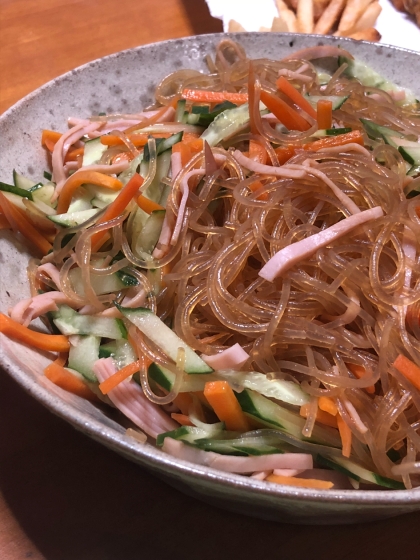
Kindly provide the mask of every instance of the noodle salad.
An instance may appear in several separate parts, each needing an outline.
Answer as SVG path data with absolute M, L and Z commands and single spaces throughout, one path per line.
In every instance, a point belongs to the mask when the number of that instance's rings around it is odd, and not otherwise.
M 249 59 L 240 45 L 226 38 L 207 59 L 208 73 L 183 69 L 168 75 L 156 88 L 156 104 L 137 114 L 102 114 L 88 118 L 70 117 L 65 133 L 43 130 L 41 141 L 50 157 L 51 171 L 37 184 L 15 170 L 12 184 L 0 183 L 0 228 L 13 230 L 34 252 L 27 269 L 31 295 L 0 315 L 0 330 L 5 336 L 57 356 L 43 371 L 50 382 L 94 403 L 115 407 L 135 426 L 126 432 L 141 442 L 152 441 L 166 453 L 192 462 L 274 483 L 313 488 L 411 488 L 420 485 L 420 171 L 420 104 L 410 92 L 398 88 L 342 48 L 325 46 L 303 49 L 281 60 Z M 49 332 L 40 332 L 31 323 L 39 318 Z M 328 72 L 320 64 L 329 59 L 335 70 Z

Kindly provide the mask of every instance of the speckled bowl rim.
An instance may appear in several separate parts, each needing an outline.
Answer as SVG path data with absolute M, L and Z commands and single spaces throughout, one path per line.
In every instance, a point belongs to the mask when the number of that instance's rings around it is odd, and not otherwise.
M 150 445 L 143 445 L 96 420 L 67 403 L 40 385 L 23 371 L 6 355 L 1 351 L 0 364 L 9 375 L 26 391 L 51 411 L 87 435 L 136 462 L 149 468 L 154 467 L 160 472 L 176 475 L 183 474 L 196 480 L 227 488 L 233 488 L 246 493 L 251 500 L 253 495 L 264 495 L 271 498 L 271 504 L 277 497 L 280 504 L 282 498 L 295 499 L 300 501 L 330 504 L 335 503 L 364 506 L 409 506 L 420 505 L 420 488 L 409 490 L 317 490 L 286 486 L 260 481 L 239 475 L 227 473 L 174 458 Z M 0 117 L 0 122 L 4 121 L 24 104 L 53 86 L 56 82 L 93 66 L 97 66 L 102 60 L 116 58 L 122 54 L 140 50 L 159 45 L 165 46 L 182 41 L 187 43 L 205 38 L 216 40 L 225 37 L 237 38 L 243 36 L 263 34 L 251 33 L 215 33 L 157 42 L 122 51 L 91 61 L 55 78 L 29 94 L 5 111 Z M 338 43 L 350 46 L 357 44 L 373 45 L 367 42 L 327 36 L 306 35 L 319 43 Z M 390 49 L 394 52 L 409 53 L 420 57 L 420 53 L 412 50 L 381 44 L 386 49 Z M 292 33 L 277 34 L 273 32 L 273 40 L 277 35 L 293 39 L 297 35 Z M 5 340 L 2 334 L 0 340 Z

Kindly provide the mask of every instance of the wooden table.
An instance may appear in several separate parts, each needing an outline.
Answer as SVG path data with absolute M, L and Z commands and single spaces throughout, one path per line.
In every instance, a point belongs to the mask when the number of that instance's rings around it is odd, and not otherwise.
M 418 549 L 417 528 L 420 522 L 420 513 L 382 522 L 348 527 L 308 527 L 285 525 L 243 517 L 206 505 L 180 493 L 141 469 L 85 437 L 49 412 L 22 391 L 4 372 L 0 372 L 0 558 L 4 560 L 23 558 L 61 560 L 123 560 L 135 558 L 185 560 L 272 558 L 286 560 L 328 558 L 343 560 L 406 557 Z M 221 22 L 211 19 L 203 0 L 0 0 L 0 21 L 2 48 L 0 63 L 1 112 L 23 96 L 50 79 L 87 61 L 123 49 L 158 40 L 221 30 Z

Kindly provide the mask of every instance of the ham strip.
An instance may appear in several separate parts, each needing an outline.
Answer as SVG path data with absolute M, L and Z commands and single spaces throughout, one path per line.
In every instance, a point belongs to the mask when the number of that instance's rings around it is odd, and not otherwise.
M 185 210 L 188 199 L 190 192 L 188 184 L 189 179 L 194 176 L 201 175 L 205 175 L 205 169 L 198 169 L 192 170 L 185 174 L 180 183 L 180 188 L 182 195 L 181 201 L 179 205 L 177 218 L 171 240 L 171 245 L 175 245 L 177 243 L 181 228 L 184 217 Z
M 158 406 L 147 399 L 139 385 L 131 379 L 127 379 L 118 385 L 107 394 L 114 405 L 135 424 L 151 437 L 156 438 L 158 434 L 176 429 L 179 425 L 175 422 Z M 112 358 L 98 359 L 93 366 L 93 371 L 101 383 L 118 371 Z
M 249 457 L 221 455 L 210 451 L 204 451 L 185 444 L 178 440 L 166 436 L 163 446 L 163 451 L 179 459 L 206 466 L 226 472 L 235 473 L 252 473 L 256 471 L 270 471 L 276 469 L 295 469 L 304 470 L 313 468 L 313 462 L 312 455 L 301 453 L 280 453 L 257 456 L 247 456 Z
M 338 47 L 327 45 L 319 46 L 306 48 L 296 51 L 289 55 L 283 58 L 282 61 L 295 60 L 299 59 L 308 60 L 312 60 L 321 58 L 332 57 L 338 57 L 343 56 L 347 58 L 352 60 L 354 59 L 353 55 L 346 50 Z
M 233 155 L 233 156 L 237 161 L 240 165 L 256 173 L 260 173 L 268 175 L 273 175 L 284 178 L 295 179 L 299 179 L 304 178 L 308 171 L 303 169 L 304 170 L 292 169 L 286 165 L 279 167 L 277 167 L 261 164 L 245 156 L 238 150 L 236 150 Z
M 9 310 L 10 317 L 15 321 L 25 326 L 29 325 L 31 321 L 44 314 L 50 311 L 55 311 L 58 309 L 57 304 L 65 304 L 71 307 L 75 306 L 73 301 L 69 299 L 66 295 L 58 291 L 51 291 L 23 300 Z
M 59 271 L 56 267 L 56 266 L 51 263 L 47 263 L 40 265 L 37 269 L 37 275 L 38 277 L 39 273 L 43 273 L 51 278 L 51 279 L 55 284 L 59 291 L 61 291 L 60 275 Z
M 267 280 L 272 282 L 276 277 L 280 276 L 290 268 L 304 259 L 309 257 L 314 254 L 317 250 L 328 245 L 332 242 L 351 231 L 358 226 L 372 220 L 374 220 L 384 215 L 381 207 L 378 206 L 353 215 L 316 234 L 292 244 L 278 251 L 264 266 L 259 272 L 259 276 Z
M 201 355 L 201 358 L 211 367 L 215 370 L 224 370 L 226 369 L 239 370 L 250 357 L 244 349 L 237 343 L 235 345 L 217 354 L 208 356 L 209 355 Z

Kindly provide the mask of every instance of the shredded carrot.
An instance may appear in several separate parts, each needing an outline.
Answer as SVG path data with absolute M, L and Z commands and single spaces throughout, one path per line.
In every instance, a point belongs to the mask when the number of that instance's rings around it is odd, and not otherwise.
M 318 129 L 323 130 L 332 128 L 332 100 L 319 100 L 317 103 L 317 111 L 316 116 L 318 125 Z
M 244 93 L 236 93 L 224 91 L 220 92 L 185 88 L 182 92 L 182 98 L 195 102 L 206 103 L 219 103 L 225 101 L 229 101 L 236 104 L 245 104 L 248 100 L 248 94 Z
M 181 141 L 172 146 L 172 153 L 178 153 L 180 154 L 181 162 L 182 167 L 185 167 L 192 157 L 193 155 L 190 147 L 188 143 Z
M 203 148 L 203 141 L 199 136 L 199 134 L 191 132 L 187 132 L 185 130 L 182 137 L 182 141 L 191 144 L 192 146 L 196 140 L 197 142 L 197 146 L 199 147 L 198 151 L 201 151 Z
M 84 147 L 79 147 L 81 148 L 74 148 L 68 151 L 64 159 L 64 163 L 66 163 L 70 161 L 77 161 L 79 157 L 83 156 L 84 154 Z
M 316 416 L 316 421 L 322 424 L 326 425 L 337 428 L 337 423 L 336 418 L 327 412 L 318 408 Z M 300 415 L 305 418 L 307 418 L 309 414 L 309 404 L 303 404 L 300 409 Z
M 173 419 L 180 424 L 184 426 L 194 426 L 194 425 L 191 421 L 188 415 L 176 413 L 171 413 L 171 418 Z
M 137 199 L 137 202 L 138 206 L 148 214 L 150 214 L 154 211 L 159 210 L 165 210 L 165 208 L 153 201 L 147 198 L 143 195 L 139 195 Z
M 276 85 L 279 90 L 286 95 L 299 107 L 309 115 L 315 119 L 317 118 L 317 114 L 310 103 L 302 95 L 284 76 L 280 76 L 276 82 Z
M 299 113 L 280 98 L 266 91 L 261 90 L 260 98 L 262 102 L 277 118 L 282 123 L 290 130 L 307 131 L 310 127 L 310 125 Z
M 50 145 L 54 146 L 57 141 L 61 138 L 62 134 L 56 131 L 49 130 L 45 128 L 42 132 L 41 139 L 41 145 L 46 147 L 51 151 Z
M 342 455 L 347 458 L 350 457 L 352 444 L 352 433 L 350 428 L 342 418 L 340 414 L 337 414 L 336 418 L 337 422 L 337 425 L 342 443 Z
M 58 352 L 68 352 L 70 345 L 67 337 L 63 335 L 55 335 L 40 333 L 32 330 L 18 323 L 0 312 L 0 332 L 13 339 L 33 347 L 43 350 Z
M 293 477 L 289 476 L 277 475 L 272 474 L 267 476 L 265 480 L 271 482 L 286 485 L 303 487 L 307 488 L 322 489 L 329 489 L 333 487 L 333 482 L 315 479 L 306 479 Z
M 0 230 L 5 229 L 11 229 L 11 226 L 9 222 L 4 214 L 0 214 Z
M 335 416 L 337 415 L 338 411 L 337 405 L 333 399 L 329 397 L 321 396 L 318 400 L 318 406 L 320 410 L 330 414 L 330 415 Z
M 293 146 L 283 146 L 279 147 L 274 150 L 276 154 L 280 164 L 281 165 L 285 164 L 289 159 L 295 155 L 296 151 L 295 147 Z
M 305 144 L 302 146 L 304 150 L 317 151 L 326 148 L 342 146 L 351 143 L 357 143 L 364 147 L 364 143 L 363 134 L 358 130 L 353 130 L 353 131 L 335 136 L 330 136 L 322 138 L 312 143 Z
M 355 364 L 347 363 L 349 364 L 346 364 L 349 370 L 359 379 L 360 379 L 366 376 L 366 369 L 362 366 Z M 375 387 L 376 386 L 372 385 L 371 386 L 365 387 L 365 389 L 368 393 L 373 394 L 375 393 Z
M 56 385 L 67 391 L 77 395 L 78 396 L 95 402 L 99 400 L 97 396 L 95 395 L 84 381 L 65 369 L 58 359 L 49 365 L 44 370 L 44 375 L 52 382 Z
M 258 190 L 263 187 L 263 185 L 261 181 L 257 180 L 255 181 L 249 185 L 250 190 L 253 192 L 257 191 Z M 262 192 L 257 198 L 257 200 L 268 200 L 268 193 L 266 192 Z
M 416 212 L 419 218 L 420 218 L 420 206 L 416 207 Z
M 135 373 L 140 369 L 141 365 L 140 360 L 131 363 L 119 370 L 108 378 L 99 384 L 99 388 L 104 395 L 108 394 L 108 393 L 123 381 Z
M 139 189 L 145 180 L 138 174 L 136 173 L 121 190 L 114 201 L 107 207 L 104 213 L 98 221 L 97 224 L 106 222 L 120 215 L 131 201 L 137 194 Z M 91 239 L 91 243 L 93 252 L 96 252 L 103 242 L 103 238 L 106 231 L 94 233 Z
M 420 367 L 414 363 L 414 362 L 400 353 L 392 365 L 405 377 L 420 391 Z
M 57 141 L 53 141 L 51 138 L 47 137 L 43 142 L 43 146 L 48 149 L 49 152 L 52 153 L 54 149 L 56 142 Z
M 135 147 L 142 147 L 146 145 L 151 134 L 143 133 L 134 133 L 132 134 L 127 134 L 128 139 L 133 143 Z M 124 145 L 123 140 L 119 136 L 111 135 L 111 134 L 101 135 L 100 140 L 103 145 L 110 146 Z M 153 133 L 153 138 L 167 138 L 172 134 L 168 133 Z
M 5 217 L 14 231 L 19 231 L 28 242 L 44 255 L 48 253 L 52 248 L 52 246 L 44 236 L 40 233 L 37 230 L 23 212 L 7 199 L 1 191 L 0 194 L 0 206 Z
M 178 394 L 173 401 L 173 404 L 178 407 L 182 414 L 188 416 L 191 408 L 193 404 L 193 399 L 190 393 L 178 393 Z
M 249 142 L 249 158 L 255 161 L 264 165 L 267 164 L 268 159 L 268 155 L 267 151 L 264 146 L 252 139 Z
M 204 395 L 219 419 L 225 423 L 228 430 L 244 432 L 249 431 L 249 424 L 237 400 L 233 391 L 227 381 L 215 381 L 213 382 L 206 382 L 204 390 Z
M 84 184 L 91 184 L 104 187 L 116 191 L 120 191 L 123 185 L 118 179 L 95 171 L 80 171 L 73 174 L 66 180 L 59 196 L 57 208 L 57 214 L 66 213 L 69 207 L 74 193 L 77 188 Z
M 255 121 L 254 116 L 254 112 L 253 107 L 254 109 L 255 93 L 255 75 L 254 66 L 252 62 L 249 63 L 248 86 L 249 112 L 250 116 L 250 130 L 252 134 L 258 134 L 258 130 Z

